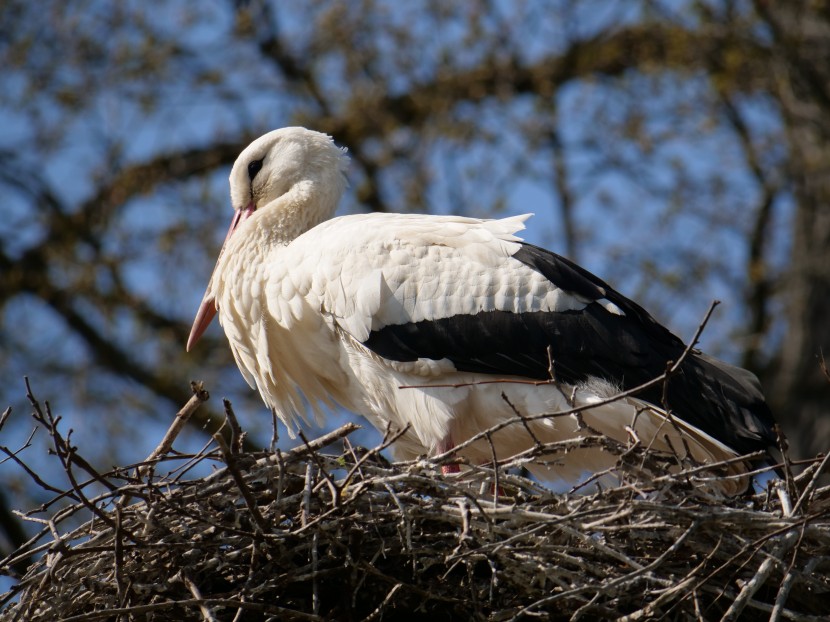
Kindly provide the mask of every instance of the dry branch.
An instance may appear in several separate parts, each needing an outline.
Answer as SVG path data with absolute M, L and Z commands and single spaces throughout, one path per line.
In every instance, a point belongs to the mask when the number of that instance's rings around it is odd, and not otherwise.
M 0 570 L 9 575 L 16 560 L 32 557 L 39 559 L 0 602 L 0 620 L 325 620 L 431 619 L 520 620 L 610 619 L 633 620 L 766 619 L 816 621 L 830 609 L 830 489 L 815 485 L 827 463 L 822 460 L 795 480 L 797 499 L 788 515 L 774 493 L 727 500 L 695 483 L 702 467 L 688 464 L 680 473 L 668 474 L 667 465 L 640 444 L 604 443 L 590 436 L 576 443 L 594 443 L 619 456 L 617 486 L 585 494 L 557 494 L 511 471 L 478 467 L 444 477 L 436 460 L 389 464 L 375 450 L 362 451 L 342 442 L 357 426 L 349 425 L 287 452 L 240 453 L 223 443 L 194 456 L 154 456 L 156 476 L 136 478 L 134 468 L 123 468 L 79 483 L 71 469 L 84 464 L 77 452 L 61 457 L 72 483 L 63 508 L 25 515 L 43 526 L 40 536 L 1 563 Z M 177 461 L 193 466 L 222 467 L 203 477 L 158 474 Z M 573 449 L 573 442 L 540 448 L 554 458 Z M 56 448 L 66 446 L 55 421 L 47 415 Z M 71 530 L 66 521 L 86 514 L 88 522 Z

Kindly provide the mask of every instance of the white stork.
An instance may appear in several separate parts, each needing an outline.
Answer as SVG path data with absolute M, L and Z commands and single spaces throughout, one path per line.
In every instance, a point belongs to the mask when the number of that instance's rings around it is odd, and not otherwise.
M 654 449 L 675 452 L 702 461 L 718 461 L 774 445 L 773 419 L 753 374 L 693 351 L 668 383 L 665 395 L 673 416 L 667 422 L 662 386 L 583 412 L 581 422 L 573 415 L 521 421 L 518 417 L 563 412 L 603 400 L 659 376 L 685 349 L 684 343 L 637 305 L 573 262 L 515 237 L 529 214 L 494 221 L 462 217 L 378 213 L 332 218 L 345 187 L 348 156 L 327 135 L 297 127 L 275 130 L 254 141 L 240 154 L 229 176 L 234 217 L 186 346 L 190 351 L 217 311 L 240 371 L 292 433 L 306 414 L 305 398 L 320 421 L 320 404 L 337 404 L 368 419 L 379 431 L 408 429 L 394 447 L 398 459 L 440 454 L 503 421 L 516 421 L 492 435 L 492 446 L 502 460 L 541 443 L 579 437 L 585 425 L 624 441 L 628 424 Z M 528 464 L 532 472 L 545 479 L 571 480 L 583 472 L 612 466 L 616 457 L 595 449 L 580 449 L 551 464 Z M 492 461 L 491 443 L 482 439 L 459 451 L 472 464 Z M 551 379 L 553 383 L 533 384 L 525 381 Z

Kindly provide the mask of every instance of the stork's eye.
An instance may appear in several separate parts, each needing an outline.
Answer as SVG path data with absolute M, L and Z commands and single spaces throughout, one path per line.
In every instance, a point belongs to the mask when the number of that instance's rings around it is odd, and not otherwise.
M 263 164 L 263 159 L 258 159 L 260 160 L 255 160 L 249 163 L 247 168 L 248 172 L 249 180 L 252 181 L 261 169 Z

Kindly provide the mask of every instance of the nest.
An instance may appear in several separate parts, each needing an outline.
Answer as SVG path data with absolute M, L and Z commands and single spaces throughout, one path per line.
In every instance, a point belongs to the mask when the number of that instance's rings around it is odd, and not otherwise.
M 52 621 L 133 620 L 481 620 L 649 619 L 698 620 L 723 619 L 825 620 L 830 604 L 830 489 L 817 485 L 828 458 L 817 460 L 801 475 L 764 494 L 726 499 L 700 484 L 707 470 L 693 465 L 670 474 L 640 446 L 606 449 L 619 452 L 618 486 L 560 494 L 509 470 L 473 466 L 461 473 L 445 476 L 432 460 L 390 464 L 380 455 L 384 445 L 367 451 L 352 447 L 347 437 L 357 426 L 349 425 L 288 452 L 242 452 L 238 427 L 231 421 L 233 433 L 194 456 L 176 455 L 166 443 L 144 465 L 98 474 L 58 435 L 55 446 L 72 485 L 63 509 L 25 515 L 43 524 L 43 533 L 1 563 L 5 571 L 24 558 L 40 556 L 3 600 L 0 620 Z M 188 476 L 194 466 L 214 466 L 208 476 Z M 173 459 L 179 463 L 168 475 L 156 475 Z

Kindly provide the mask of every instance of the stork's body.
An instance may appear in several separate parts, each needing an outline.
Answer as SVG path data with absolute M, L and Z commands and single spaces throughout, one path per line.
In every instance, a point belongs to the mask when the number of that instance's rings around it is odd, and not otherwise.
M 242 152 L 230 176 L 232 201 L 237 212 L 188 344 L 199 338 L 216 308 L 243 376 L 292 431 L 305 415 L 303 396 L 319 415 L 320 404 L 338 404 L 365 417 L 379 430 L 410 428 L 395 446 L 400 458 L 441 452 L 505 421 L 517 421 L 492 435 L 492 446 L 501 460 L 542 442 L 572 438 L 581 433 L 575 416 L 542 418 L 526 423 L 516 417 L 563 412 L 600 401 L 659 376 L 684 351 L 684 344 L 635 304 L 568 260 L 516 238 L 527 216 L 495 220 L 416 215 L 374 214 L 331 218 L 345 185 L 346 156 L 324 135 L 299 128 L 286 128 L 263 136 Z M 585 424 L 623 440 L 627 424 L 655 448 L 693 454 L 698 461 L 719 460 L 772 445 L 772 419 L 753 375 L 693 352 L 669 383 L 666 395 L 675 420 L 668 424 L 663 410 L 662 387 L 583 412 Z M 614 458 L 598 450 L 580 450 L 553 465 L 529 465 L 541 477 L 569 479 L 581 472 L 610 466 Z M 461 453 L 474 463 L 492 460 L 491 444 L 483 439 Z M 520 381 L 551 379 L 553 383 L 535 384 Z

